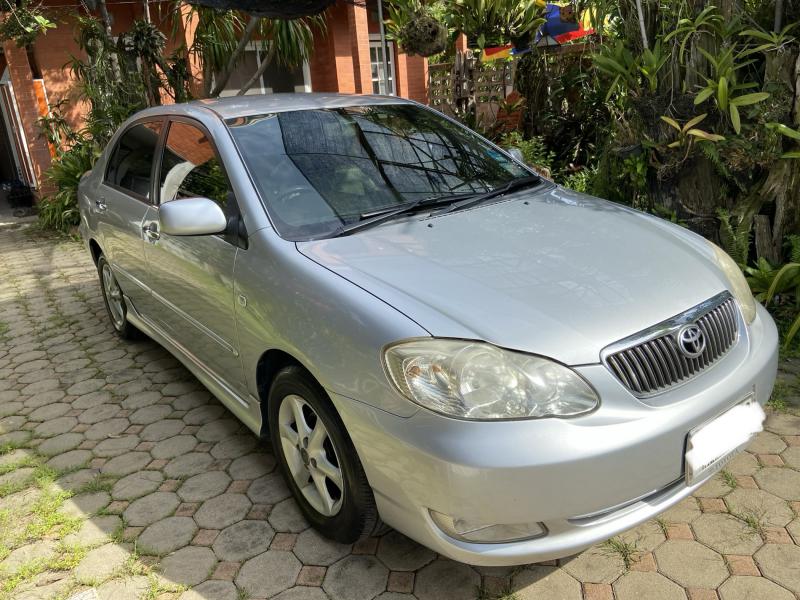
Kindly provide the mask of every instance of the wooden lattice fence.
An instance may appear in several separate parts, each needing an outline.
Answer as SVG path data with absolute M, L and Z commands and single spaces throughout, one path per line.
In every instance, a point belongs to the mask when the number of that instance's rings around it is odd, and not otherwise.
M 478 119 L 496 115 L 499 103 L 513 90 L 514 70 L 516 61 L 497 61 L 485 64 L 481 62 L 470 53 L 457 53 L 454 62 L 429 65 L 429 105 L 448 115 L 462 115 L 473 110 Z

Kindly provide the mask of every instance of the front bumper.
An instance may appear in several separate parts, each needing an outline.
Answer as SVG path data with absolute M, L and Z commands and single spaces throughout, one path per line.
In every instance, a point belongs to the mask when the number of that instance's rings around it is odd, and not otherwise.
M 636 400 L 601 364 L 575 368 L 598 390 L 602 406 L 591 414 L 579 418 L 496 422 L 474 422 L 451 419 L 422 409 L 405 419 L 337 394 L 330 394 L 353 440 L 373 490 L 382 519 L 402 533 L 448 557 L 471 564 L 493 566 L 523 564 L 571 555 L 655 516 L 693 492 L 703 481 L 689 488 L 683 479 L 686 433 L 733 406 L 754 390 L 759 404 L 765 404 L 771 393 L 777 369 L 777 331 L 769 314 L 761 307 L 749 328 L 740 323 L 741 339 L 727 355 L 695 380 L 661 395 L 657 406 Z M 458 541 L 444 534 L 431 520 L 428 510 L 488 523 L 545 523 L 549 533 L 536 539 L 512 543 L 480 544 Z

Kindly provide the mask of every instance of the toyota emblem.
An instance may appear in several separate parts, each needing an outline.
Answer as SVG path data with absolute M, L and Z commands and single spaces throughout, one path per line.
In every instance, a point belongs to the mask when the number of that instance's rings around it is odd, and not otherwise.
M 691 324 L 683 327 L 679 330 L 676 336 L 678 345 L 682 353 L 689 358 L 697 358 L 706 350 L 706 337 L 702 330 L 697 325 Z

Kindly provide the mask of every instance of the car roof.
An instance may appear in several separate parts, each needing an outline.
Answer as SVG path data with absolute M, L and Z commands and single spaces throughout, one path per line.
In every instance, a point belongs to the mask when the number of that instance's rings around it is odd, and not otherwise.
M 195 100 L 188 105 L 199 105 L 214 111 L 224 120 L 239 117 L 251 116 L 270 113 L 327 108 L 338 108 L 356 106 L 390 104 L 414 104 L 410 101 L 393 96 L 313 93 L 277 93 Z

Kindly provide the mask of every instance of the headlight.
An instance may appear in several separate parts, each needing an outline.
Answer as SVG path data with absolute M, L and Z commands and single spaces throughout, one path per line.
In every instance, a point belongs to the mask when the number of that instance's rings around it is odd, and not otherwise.
M 715 261 L 726 277 L 729 283 L 731 292 L 738 303 L 742 312 L 745 322 L 749 324 L 754 320 L 756 313 L 756 302 L 748 284 L 740 267 L 724 250 L 712 243 L 708 242 L 713 249 Z
M 576 373 L 558 363 L 541 357 L 508 351 L 484 343 L 456 340 L 427 339 L 404 342 L 389 347 L 383 355 L 389 378 L 403 395 L 424 407 L 449 416 L 473 420 L 514 419 L 573 416 L 592 410 L 598 403 L 598 397 L 590 386 Z

